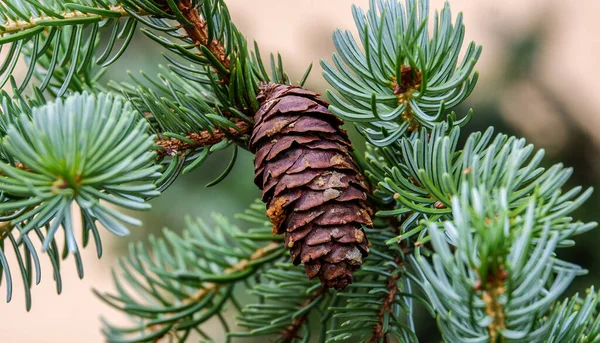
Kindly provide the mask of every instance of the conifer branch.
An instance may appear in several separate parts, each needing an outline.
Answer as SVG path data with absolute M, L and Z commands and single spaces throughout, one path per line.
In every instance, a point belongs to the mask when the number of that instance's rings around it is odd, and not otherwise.
M 400 68 L 401 79 L 399 80 L 394 76 L 390 85 L 393 90 L 393 94 L 397 96 L 399 106 L 404 106 L 401 116 L 402 120 L 409 123 L 408 131 L 413 132 L 419 128 L 419 122 L 415 118 L 415 113 L 411 106 L 410 101 L 413 96 L 413 93 L 418 91 L 421 85 L 422 79 L 421 81 L 422 75 L 421 71 L 414 70 L 409 66 L 402 65 Z
M 307 320 L 311 312 L 311 310 L 307 311 L 302 311 L 302 315 L 301 315 L 294 319 L 290 326 L 285 328 L 282 334 L 282 339 L 284 343 L 292 343 L 294 340 L 299 338 L 298 333 L 301 328 Z M 305 301 L 299 309 L 301 312 L 301 310 L 310 306 L 318 299 L 327 292 L 327 288 L 322 286 L 321 286 Z
M 223 179 L 233 167 L 239 146 L 255 152 L 256 179 L 270 210 L 258 203 L 239 217 L 258 226 L 241 230 L 218 214 L 212 226 L 199 219 L 178 235 L 165 229 L 163 238 L 148 237 L 149 243 L 133 245 L 114 273 L 115 294 L 97 293 L 101 299 L 133 319 L 123 327 L 104 322 L 107 342 L 155 342 L 164 337 L 182 343 L 196 330 L 207 341 L 214 341 L 200 327 L 212 318 L 219 318 L 227 337 L 276 336 L 279 342 L 311 341 L 311 323 L 320 316 L 319 342 L 354 341 L 377 343 L 417 341 L 413 315 L 415 303 L 420 302 L 435 316 L 444 341 L 574 343 L 600 338 L 599 296 L 592 290 L 585 299 L 577 297 L 561 303 L 560 298 L 573 279 L 586 271 L 557 257 L 556 249 L 573 245 L 573 237 L 597 226 L 574 220 L 572 214 L 592 193 L 580 187 L 565 189 L 572 170 L 560 164 L 544 170 L 542 153 L 517 138 L 487 131 L 470 135 L 463 146 L 459 128 L 469 121 L 470 113 L 460 120 L 447 110 L 465 101 L 479 78 L 474 69 L 482 48 L 472 42 L 461 52 L 465 32 L 461 14 L 453 20 L 448 3 L 440 12 L 430 13 L 428 0 L 370 0 L 370 11 L 352 8 L 360 36 L 338 30 L 333 36 L 337 51 L 330 64 L 323 62 L 324 76 L 336 92 L 329 93 L 331 106 L 303 87 L 291 86 L 280 57 L 271 56 L 271 74 L 267 73 L 256 44 L 252 52 L 232 21 L 224 0 L 0 0 L 0 44 L 9 50 L 0 72 L 0 86 L 10 83 L 16 96 L 0 93 L 0 281 L 5 282 L 10 302 L 13 282 L 5 250 L 14 251 L 24 285 L 27 309 L 31 306 L 30 286 L 40 282 L 40 262 L 35 244 L 41 244 L 52 265 L 58 293 L 61 289 L 60 261 L 73 252 L 80 277 L 83 270 L 71 209 L 76 202 L 83 220 L 83 246 L 93 239 L 101 256 L 98 223 L 119 236 L 141 222 L 108 205 L 131 210 L 149 210 L 148 199 L 158 195 L 180 175 L 200 166 L 211 153 L 233 146 L 233 159 L 213 184 Z M 168 66 L 155 78 L 132 76 L 132 84 L 109 85 L 125 96 L 79 94 L 46 105 L 45 94 L 59 97 L 70 92 L 104 92 L 95 68 L 105 68 L 121 57 L 141 24 L 143 33 L 170 52 Z M 351 146 L 337 116 L 355 125 L 368 141 L 366 162 L 354 164 Z M 233 331 L 223 316 L 229 303 L 239 309 L 238 325 L 246 332 Z M 20 86 L 12 76 L 18 58 L 23 55 L 30 66 Z M 257 300 L 242 308 L 234 293 L 242 282 Z M 41 81 L 30 99 L 21 95 L 31 79 Z M 273 237 L 266 214 L 272 219 L 285 238 Z M 107 29 L 112 30 L 103 53 L 96 50 Z M 379 212 L 372 219 L 365 203 L 371 197 Z M 317 274 L 326 284 L 346 290 L 331 293 L 317 282 Z M 58 244 L 54 234 L 64 229 L 65 244 Z M 292 261 L 282 262 L 287 248 L 291 248 Z M 373 187 L 367 187 L 361 175 L 365 171 Z M 270 84 L 279 91 L 268 93 L 262 85 Z M 426 300 L 414 291 L 420 285 Z
M 105 10 L 107 14 L 98 14 L 86 13 L 76 10 L 63 12 L 58 15 L 53 16 L 45 15 L 46 16 L 32 17 L 29 21 L 21 19 L 13 20 L 9 18 L 6 23 L 0 26 L 0 37 L 2 37 L 6 34 L 12 34 L 34 28 L 40 26 L 46 26 L 49 21 L 54 21 L 58 19 L 63 20 L 93 19 L 95 18 L 99 21 L 104 19 L 118 17 L 127 17 L 131 15 L 120 5 L 118 6 L 111 6 Z M 135 13 L 142 16 L 148 15 L 141 9 Z
M 265 257 L 282 246 L 282 242 L 272 242 L 266 246 L 256 249 L 254 253 L 247 259 L 241 260 L 234 265 L 224 270 L 220 275 L 225 276 L 238 272 L 242 272 L 252 265 L 252 262 L 256 261 Z M 228 283 L 219 283 L 207 282 L 194 293 L 185 299 L 181 300 L 181 304 L 186 305 L 195 304 L 199 303 L 209 295 L 213 293 L 216 293 L 224 287 L 228 286 Z M 169 334 L 175 334 L 171 328 L 170 330 L 164 331 L 163 334 L 153 338 L 157 341 Z M 158 326 L 151 329 L 156 332 L 160 332 L 162 327 Z M 163 319 L 165 322 L 169 322 L 169 318 L 167 317 Z M 178 313 L 174 313 L 173 316 L 178 316 Z M 172 324 L 164 324 L 172 327 Z
M 209 319 L 221 314 L 226 303 L 236 303 L 234 288 L 241 282 L 252 284 L 253 276 L 260 275 L 265 267 L 276 262 L 284 253 L 283 242 L 270 236 L 262 205 L 254 204 L 239 219 L 259 225 L 249 229 L 250 234 L 239 229 L 223 216 L 213 215 L 214 225 L 209 225 L 200 219 L 188 222 L 187 228 L 179 235 L 165 229 L 163 238 L 150 237 L 148 247 L 140 244 L 130 246 L 130 255 L 119 262 L 122 279 L 114 273 L 115 294 L 95 292 L 103 301 L 130 316 L 133 322 L 128 325 L 115 325 L 105 321 L 104 333 L 108 342 L 152 342 L 167 335 L 187 337 L 191 331 L 200 330 L 200 326 Z M 229 332 L 228 326 L 224 325 L 224 331 Z M 126 291 L 123 287 L 124 283 L 128 286 Z M 255 235 L 264 239 L 254 239 Z
M 187 21 L 187 23 L 179 21 L 181 25 L 185 30 L 187 34 L 192 40 L 194 45 L 206 47 L 218 60 L 227 71 L 230 67 L 230 59 L 227 55 L 223 46 L 217 39 L 209 40 L 208 27 L 207 23 L 200 15 L 198 11 L 198 6 L 194 6 L 191 0 L 180 0 L 177 5 L 183 16 Z M 225 84 L 229 82 L 229 74 L 223 70 L 219 69 L 217 71 Z
M 370 1 L 370 9 L 366 12 L 354 5 L 353 13 L 359 36 L 357 40 L 349 31 L 337 30 L 334 34 L 334 43 L 339 53 L 332 55 L 332 64 L 323 61 L 324 76 L 337 93 L 329 92 L 331 111 L 343 119 L 352 121 L 369 142 L 377 146 L 387 146 L 420 127 L 431 128 L 434 123 L 448 119 L 453 125 L 462 126 L 469 121 L 470 113 L 460 120 L 452 113 L 448 115 L 447 110 L 461 103 L 472 91 L 477 81 L 478 75 L 474 68 L 482 49 L 471 41 L 460 63 L 458 59 L 461 50 L 465 32 L 461 14 L 453 24 L 448 2 L 440 12 L 430 16 L 428 1 L 406 1 L 406 5 L 395 1 Z M 435 29 L 429 32 L 430 23 Z
M 229 128 L 227 133 L 220 129 L 215 129 L 211 131 L 206 130 L 196 133 L 191 133 L 186 136 L 187 140 L 184 141 L 176 138 L 163 139 L 156 141 L 155 145 L 157 145 L 163 148 L 157 152 L 159 156 L 174 156 L 188 149 L 193 149 L 206 146 L 211 146 L 219 142 L 228 137 L 240 137 L 246 135 L 250 132 L 251 128 L 248 123 L 239 120 L 236 124 L 236 128 Z
M 394 268 L 396 272 L 391 271 L 392 275 L 388 279 L 386 288 L 388 292 L 382 298 L 381 306 L 377 317 L 378 321 L 374 326 L 372 336 L 369 342 L 373 343 L 386 342 L 388 341 L 387 336 L 388 333 L 384 331 L 385 314 L 392 314 L 392 306 L 397 300 L 397 296 L 399 291 L 398 283 L 403 274 L 398 272 L 404 268 L 404 264 L 400 258 L 396 256 L 394 262 L 397 268 Z
M 253 264 L 251 263 L 268 255 L 282 246 L 282 242 L 271 242 L 269 245 L 259 248 L 247 259 L 242 260 L 229 268 L 225 269 L 221 275 L 226 276 L 233 273 L 243 271 Z M 199 289 L 191 296 L 183 300 L 183 303 L 187 304 L 201 301 L 206 296 L 210 293 L 218 291 L 225 284 L 221 284 L 209 282 Z
M 502 270 L 497 274 L 491 277 L 486 283 L 485 292 L 482 293 L 482 298 L 485 303 L 485 311 L 492 320 L 488 327 L 490 342 L 497 342 L 498 337 L 500 337 L 502 330 L 506 329 L 505 315 L 503 305 L 499 300 L 499 297 L 506 293 L 504 283 L 507 277 L 506 271 Z

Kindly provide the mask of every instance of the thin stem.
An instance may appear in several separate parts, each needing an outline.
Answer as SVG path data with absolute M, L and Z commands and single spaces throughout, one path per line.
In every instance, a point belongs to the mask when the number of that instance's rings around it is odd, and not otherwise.
M 41 16 L 39 17 L 32 18 L 28 21 L 20 19 L 16 20 L 8 20 L 8 22 L 0 26 L 0 35 L 3 35 L 7 33 L 14 33 L 26 30 L 40 25 L 39 22 L 50 20 L 55 20 L 58 18 L 51 16 Z M 97 17 L 101 19 L 109 18 L 108 17 L 96 14 L 85 13 L 78 11 L 62 12 L 61 15 L 64 19 L 75 19 Z M 107 9 L 113 12 L 118 12 L 123 17 L 127 17 L 129 15 L 122 6 L 112 6 Z M 146 15 L 142 11 L 137 13 L 141 15 Z
M 247 259 L 242 260 L 229 268 L 223 271 L 222 275 L 226 275 L 237 272 L 242 271 L 251 266 L 252 262 L 265 257 L 275 250 L 279 249 L 283 243 L 277 242 L 272 242 L 266 246 L 258 249 Z M 193 294 L 182 300 L 182 304 L 198 303 L 211 293 L 219 291 L 223 287 L 229 285 L 210 282 L 207 282 Z M 167 331 L 163 336 L 155 338 L 157 342 L 163 337 L 169 334 L 172 331 Z M 161 328 L 157 326 L 152 329 L 157 330 Z
M 298 332 L 303 325 L 306 321 L 311 311 L 309 310 L 304 313 L 300 316 L 294 319 L 291 325 L 285 328 L 284 332 L 282 334 L 282 339 L 284 343 L 290 343 L 298 338 Z M 300 307 L 303 309 L 310 305 L 319 298 L 326 292 L 327 288 L 321 287 L 315 291 L 310 298 L 305 301 L 305 303 Z
M 189 149 L 194 149 L 200 147 L 213 145 L 217 143 L 228 136 L 241 137 L 249 134 L 251 127 L 246 122 L 240 121 L 236 123 L 237 130 L 233 128 L 229 128 L 227 133 L 219 129 L 212 130 L 212 133 L 207 130 L 202 131 L 198 133 L 191 133 L 185 137 L 194 142 L 193 144 L 174 138 L 158 140 L 155 144 L 165 149 L 158 151 L 159 156 L 163 156 L 168 155 L 172 156 Z
M 374 327 L 370 341 L 371 343 L 388 342 L 387 334 L 387 330 L 384 330 L 385 315 L 392 314 L 392 308 L 395 302 L 395 299 L 399 291 L 398 282 L 402 275 L 399 271 L 391 275 L 388 279 L 387 286 L 388 293 L 383 298 L 383 303 L 378 314 L 378 320 Z M 403 268 L 403 262 L 399 257 L 395 257 L 396 270 Z
M 249 267 L 253 261 L 260 259 L 268 255 L 273 251 L 281 247 L 282 243 L 278 242 L 273 242 L 268 245 L 262 248 L 257 249 L 250 257 L 250 258 L 242 260 L 237 263 L 223 272 L 222 275 L 227 275 L 236 272 L 242 271 Z M 218 291 L 222 287 L 226 284 L 220 284 L 209 282 L 202 287 L 198 290 L 188 298 L 183 300 L 183 303 L 198 302 L 202 300 L 206 296 L 212 292 Z
M 188 26 L 184 23 L 180 23 L 188 35 L 196 46 L 204 46 L 212 53 L 228 71 L 230 66 L 230 61 L 221 42 L 215 39 L 209 41 L 208 26 L 206 21 L 201 16 L 197 7 L 193 5 L 191 0 L 180 0 L 177 6 L 184 18 L 192 24 L 192 26 Z M 219 72 L 219 75 L 226 85 L 229 81 L 229 75 Z
M 490 342 L 505 342 L 505 338 L 501 333 L 506 327 L 504 308 L 503 304 L 498 300 L 502 295 L 506 293 L 505 285 L 508 275 L 507 271 L 503 269 L 499 269 L 498 273 L 491 274 L 486 277 L 485 289 L 482 294 L 482 298 L 485 303 L 485 313 L 493 319 L 488 327 Z M 482 286 L 481 278 L 475 286 L 476 290 L 481 290 Z

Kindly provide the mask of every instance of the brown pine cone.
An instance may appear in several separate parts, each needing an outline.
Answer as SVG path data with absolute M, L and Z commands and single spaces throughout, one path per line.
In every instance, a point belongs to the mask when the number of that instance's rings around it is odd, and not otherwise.
M 297 265 L 303 263 L 309 279 L 318 276 L 322 284 L 337 289 L 342 289 L 352 282 L 352 272 L 362 266 L 362 258 L 368 254 L 368 242 L 361 225 L 372 226 L 371 212 L 366 202 L 368 188 L 350 153 L 352 147 L 345 131 L 339 128 L 343 121 L 328 111 L 326 102 L 318 98 L 318 94 L 296 86 L 269 84 L 262 85 L 258 99 L 262 105 L 255 117 L 255 123 L 249 147 L 255 154 L 255 183 L 263 192 L 262 200 L 267 204 L 267 214 L 273 223 L 273 234 L 285 233 L 285 243 L 290 250 L 293 263 Z

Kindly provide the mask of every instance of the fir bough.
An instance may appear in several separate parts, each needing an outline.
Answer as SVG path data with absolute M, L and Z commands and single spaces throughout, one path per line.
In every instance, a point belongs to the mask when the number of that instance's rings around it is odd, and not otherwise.
M 331 85 L 330 106 L 303 87 L 311 67 L 294 86 L 285 72 L 281 56 L 272 55 L 266 66 L 256 43 L 251 48 L 233 23 L 224 0 L 89 0 L 62 1 L 0 0 L 0 46 L 7 52 L 0 63 L 0 83 L 12 92 L 0 92 L 0 274 L 10 302 L 15 276 L 21 277 L 29 310 L 32 285 L 41 282 L 40 258 L 44 253 L 50 260 L 58 293 L 62 290 L 60 261 L 72 253 L 83 277 L 80 249 L 94 239 L 99 257 L 102 253 L 98 223 L 119 236 L 141 221 L 119 210 L 149 210 L 148 200 L 168 188 L 181 175 L 201 166 L 211 153 L 230 148 L 232 157 L 226 169 L 209 187 L 224 179 L 234 165 L 239 149 L 256 150 L 256 175 L 269 209 L 258 202 L 240 216 L 243 229 L 217 214 L 212 221 L 190 220 L 181 235 L 165 230 L 161 238 L 149 237 L 149 244 L 134 243 L 113 274 L 115 292 L 95 291 L 103 301 L 131 317 L 128 326 L 104 319 L 103 331 L 108 342 L 186 342 L 200 336 L 201 341 L 267 339 L 283 342 L 418 342 L 415 314 L 419 308 L 436 318 L 441 337 L 447 342 L 600 342 L 597 294 L 592 286 L 585 295 L 565 299 L 563 294 L 574 278 L 587 272 L 581 267 L 557 257 L 556 249 L 574 246 L 573 238 L 597 226 L 571 217 L 591 193 L 591 189 L 565 187 L 572 171 L 560 164 L 542 168 L 543 153 L 521 139 L 488 131 L 471 133 L 460 145 L 462 127 L 468 124 L 473 112 L 460 116 L 448 111 L 465 100 L 474 89 L 478 76 L 474 69 L 482 48 L 473 42 L 462 50 L 465 32 L 461 13 L 454 20 L 448 3 L 440 12 L 431 12 L 427 0 L 371 0 L 368 11 L 352 7 L 359 38 L 338 29 L 333 36 L 337 51 L 330 62 L 323 61 L 324 77 Z M 128 83 L 106 82 L 99 76 L 123 55 L 138 29 L 166 50 L 167 65 L 157 73 L 131 74 Z M 333 114 L 353 124 L 368 141 L 364 157 L 351 154 L 351 145 Z M 210 337 L 204 326 L 214 318 L 223 328 L 222 338 Z M 22 56 L 29 66 L 23 78 L 14 77 L 15 65 Z M 320 272 L 315 266 L 343 263 L 342 273 Z M 16 265 L 8 265 L 7 251 L 16 253 Z M 82 229 L 73 225 L 76 214 L 83 219 Z M 54 234 L 65 231 L 63 248 Z M 346 177 L 328 182 L 337 173 Z M 308 277 L 297 265 L 304 262 Z M 282 97 L 297 96 L 287 104 Z M 376 210 L 371 221 L 367 209 Z M 285 249 L 292 248 L 292 261 Z

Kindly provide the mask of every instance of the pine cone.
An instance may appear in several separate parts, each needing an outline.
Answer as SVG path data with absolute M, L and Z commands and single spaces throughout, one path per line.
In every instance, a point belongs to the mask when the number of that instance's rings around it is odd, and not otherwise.
M 262 85 L 258 100 L 263 104 L 255 116 L 255 123 L 249 147 L 255 154 L 255 183 L 263 192 L 262 200 L 267 204 L 267 214 L 272 221 L 274 234 L 285 233 L 285 243 L 290 250 L 293 263 L 297 265 L 303 263 L 309 279 L 318 276 L 322 284 L 337 289 L 342 289 L 352 282 L 352 272 L 362 266 L 362 258 L 368 254 L 368 242 L 361 225 L 372 225 L 370 208 L 366 205 L 367 186 L 350 154 L 352 148 L 345 131 L 339 128 L 343 121 L 328 111 L 326 102 L 319 98 L 317 94 L 296 86 L 269 84 Z

